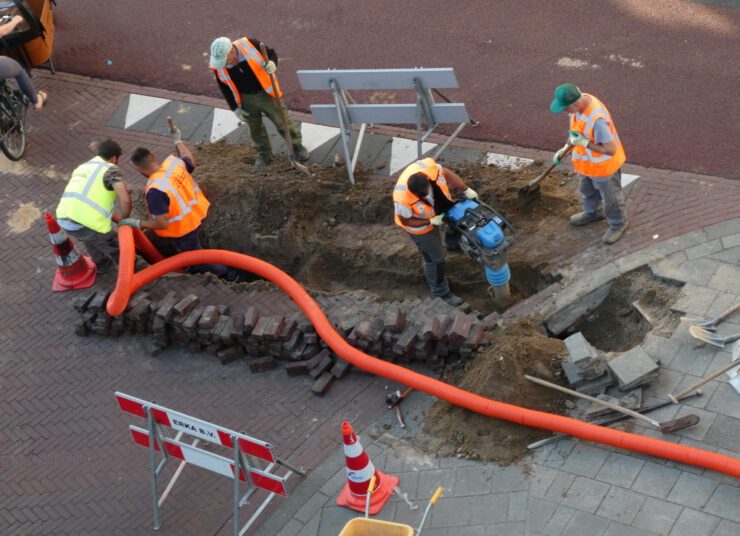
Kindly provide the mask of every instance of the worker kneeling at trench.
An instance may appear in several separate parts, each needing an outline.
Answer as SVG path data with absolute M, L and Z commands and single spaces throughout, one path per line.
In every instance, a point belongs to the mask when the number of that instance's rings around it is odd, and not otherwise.
M 138 228 L 151 229 L 158 235 L 169 239 L 178 252 L 193 251 L 202 249 L 199 238 L 200 227 L 207 214 L 210 204 L 196 182 L 190 174 L 195 168 L 195 158 L 182 140 L 180 130 L 175 127 L 172 133 L 177 155 L 170 154 L 161 164 L 157 161 L 155 155 L 145 148 L 137 148 L 132 155 L 131 160 L 136 169 L 148 179 L 145 192 L 147 208 L 151 219 L 124 218 L 118 224 Z M 188 272 L 193 273 L 210 272 L 221 278 L 231 282 L 240 281 L 239 273 L 233 268 L 220 264 L 204 264 L 189 267 Z

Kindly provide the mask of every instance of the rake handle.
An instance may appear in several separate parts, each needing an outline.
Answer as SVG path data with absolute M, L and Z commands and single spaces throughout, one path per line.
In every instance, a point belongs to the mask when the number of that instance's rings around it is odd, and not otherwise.
M 558 385 L 529 375 L 524 374 L 524 378 L 531 382 L 557 390 L 592 402 L 641 420 L 659 429 L 661 428 L 660 424 L 656 421 L 637 412 L 605 401 Z
M 709 382 L 715 379 L 733 368 L 740 366 L 740 360 L 736 361 L 732 361 L 727 365 L 718 370 L 712 374 L 677 394 L 668 396 L 676 405 L 680 398 Z

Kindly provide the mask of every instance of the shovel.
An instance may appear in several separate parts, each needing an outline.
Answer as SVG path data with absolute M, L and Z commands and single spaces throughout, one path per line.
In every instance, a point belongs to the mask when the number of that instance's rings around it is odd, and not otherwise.
M 703 321 L 686 317 L 681 317 L 680 321 L 691 326 L 696 326 L 705 330 L 711 331 L 715 331 L 718 325 L 740 309 L 740 302 L 714 319 Z
M 518 196 L 518 201 L 520 205 L 525 205 L 541 197 L 541 191 L 539 183 L 550 174 L 549 173 L 559 164 L 552 163 L 545 171 L 536 178 L 518 190 L 517 194 Z M 563 159 L 569 155 L 573 148 L 573 144 L 569 144 L 561 159 Z
M 632 410 L 611 403 L 552 383 L 529 375 L 524 375 L 525 379 L 534 383 L 554 389 L 592 402 L 609 408 L 615 411 L 628 415 L 645 422 L 664 433 L 672 432 L 693 426 L 699 422 L 699 417 L 694 414 L 687 415 L 683 417 L 661 423 L 642 414 Z
M 674 404 L 678 404 L 681 399 L 687 394 L 702 386 L 710 381 L 715 379 L 723 374 L 728 372 L 731 370 L 740 366 L 740 361 L 733 360 L 727 365 L 721 368 L 710 375 L 675 395 L 669 393 L 668 397 Z
M 728 344 L 738 340 L 740 340 L 740 333 L 724 337 L 718 334 L 701 328 L 695 325 L 689 325 L 689 333 L 695 338 L 704 342 L 711 344 L 720 348 L 724 348 Z
M 269 74 L 275 98 L 278 102 L 278 106 L 280 110 L 283 127 L 284 135 L 287 146 L 289 160 L 292 166 L 296 168 L 310 176 L 311 174 L 307 167 L 295 160 L 295 156 L 291 136 L 289 129 L 289 122 L 287 114 L 287 110 L 283 103 L 282 99 L 279 95 L 277 80 L 274 73 Z M 265 62 L 269 61 L 265 45 L 261 42 L 259 45 L 261 53 Z

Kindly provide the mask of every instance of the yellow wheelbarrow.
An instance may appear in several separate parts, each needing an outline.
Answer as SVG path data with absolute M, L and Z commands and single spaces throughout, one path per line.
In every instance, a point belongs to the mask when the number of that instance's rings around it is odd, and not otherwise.
M 364 517 L 351 519 L 344 527 L 338 536 L 414 536 L 414 529 L 409 525 L 373 519 L 369 519 L 367 509 Z M 439 487 L 428 503 L 416 533 L 417 536 L 421 535 L 422 529 L 432 505 L 436 503 L 443 491 L 443 487 Z M 375 476 L 372 477 L 368 491 L 368 505 L 374 485 Z

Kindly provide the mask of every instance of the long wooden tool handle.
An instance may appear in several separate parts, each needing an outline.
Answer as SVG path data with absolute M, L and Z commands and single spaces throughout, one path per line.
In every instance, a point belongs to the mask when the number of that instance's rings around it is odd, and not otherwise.
M 720 315 L 716 320 L 718 323 L 723 321 L 740 309 L 740 302 L 735 305 Z
M 727 372 L 733 368 L 740 366 L 740 360 L 736 360 L 723 367 L 712 374 L 677 394 L 673 395 L 669 395 L 669 397 L 674 403 L 678 403 L 680 398 L 689 393 Z
M 175 131 L 175 127 L 174 122 L 171 117 L 167 117 L 167 119 L 169 130 L 172 133 L 176 132 Z
M 558 164 L 552 163 L 545 171 L 536 178 L 528 183 L 526 187 L 531 187 L 537 184 L 543 180 Z M 571 152 L 574 146 L 571 143 L 561 157 L 564 158 L 568 156 Z
M 560 391 L 592 402 L 644 421 L 660 429 L 660 424 L 656 421 L 645 416 L 637 412 L 597 398 L 569 389 L 547 381 L 531 376 L 525 374 L 524 376 L 528 381 Z
M 284 134 L 287 145 L 287 149 L 291 160 L 294 160 L 294 154 L 291 135 L 289 129 L 289 123 L 287 115 L 287 112 L 284 107 L 280 96 L 276 77 L 274 73 L 269 73 L 275 99 L 278 101 L 278 105 L 280 112 L 284 130 Z M 264 43 L 260 41 L 259 45 L 261 54 L 262 54 L 265 65 L 269 60 L 266 47 Z

